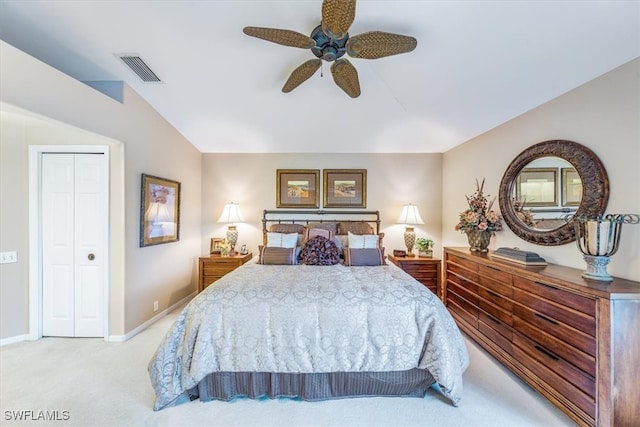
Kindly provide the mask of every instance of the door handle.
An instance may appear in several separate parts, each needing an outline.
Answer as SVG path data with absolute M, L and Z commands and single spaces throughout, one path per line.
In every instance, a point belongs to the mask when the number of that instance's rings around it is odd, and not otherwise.
M 88 260 L 93 261 L 95 259 L 95 255 L 92 253 L 91 252 L 88 256 Z

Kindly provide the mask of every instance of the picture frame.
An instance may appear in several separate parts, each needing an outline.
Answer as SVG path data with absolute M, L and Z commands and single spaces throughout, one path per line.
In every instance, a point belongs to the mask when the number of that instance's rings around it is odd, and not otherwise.
M 561 171 L 562 195 L 562 206 L 579 206 L 581 202 L 583 189 L 581 177 L 580 176 L 575 168 L 562 168 Z
M 226 238 L 213 237 L 212 239 L 211 237 L 210 248 L 210 254 L 218 254 L 218 256 L 221 252 L 220 244 L 224 242 Z
M 146 174 L 142 174 L 141 179 L 140 233 L 139 246 L 142 247 L 179 241 L 180 221 L 180 196 L 181 182 Z
M 367 169 L 325 169 L 323 172 L 323 207 L 328 208 L 366 208 L 366 191 Z
M 557 187 L 557 168 L 524 168 L 518 175 L 516 181 L 516 194 L 517 200 L 524 201 L 526 207 L 539 206 L 558 206 Z
M 320 170 L 308 169 L 276 169 L 276 208 L 319 208 L 319 190 Z

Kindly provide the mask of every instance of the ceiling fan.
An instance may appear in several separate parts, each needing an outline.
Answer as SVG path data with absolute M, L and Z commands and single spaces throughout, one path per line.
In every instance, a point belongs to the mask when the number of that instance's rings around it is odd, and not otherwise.
M 418 41 L 413 37 L 378 31 L 371 31 L 350 37 L 348 31 L 354 20 L 355 14 L 356 0 L 324 0 L 322 4 L 322 23 L 314 29 L 309 36 L 290 30 L 247 26 L 242 31 L 247 35 L 287 46 L 310 49 L 317 58 L 307 61 L 295 69 L 291 74 L 281 90 L 286 93 L 290 92 L 312 76 L 322 64 L 322 60 L 333 62 L 331 70 L 335 83 L 353 99 L 361 95 L 357 71 L 353 65 L 346 59 L 341 57 L 346 53 L 352 58 L 375 59 L 387 56 L 409 52 L 415 49 Z

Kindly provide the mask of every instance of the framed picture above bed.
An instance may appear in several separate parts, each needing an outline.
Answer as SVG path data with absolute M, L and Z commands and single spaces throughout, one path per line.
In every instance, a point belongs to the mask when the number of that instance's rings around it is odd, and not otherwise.
M 309 169 L 278 169 L 276 172 L 276 208 L 319 208 L 319 191 L 320 171 Z
M 366 169 L 325 169 L 323 172 L 323 186 L 324 190 L 323 197 L 323 207 L 328 208 L 366 208 Z
M 142 173 L 141 194 L 140 225 L 140 235 L 139 246 L 142 247 L 165 243 L 175 242 L 179 240 L 179 236 L 180 220 L 179 216 L 180 196 L 180 182 L 170 180 Z

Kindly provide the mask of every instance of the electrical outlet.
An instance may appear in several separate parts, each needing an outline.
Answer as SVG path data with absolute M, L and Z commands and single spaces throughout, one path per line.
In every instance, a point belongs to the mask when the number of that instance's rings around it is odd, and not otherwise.
M 0 264 L 9 263 L 16 263 L 17 261 L 17 252 L 13 251 L 9 252 L 1 252 L 0 255 Z
M 156 299 L 156 301 L 154 301 L 153 306 L 153 310 L 154 312 L 158 311 L 159 307 L 159 303 Z

